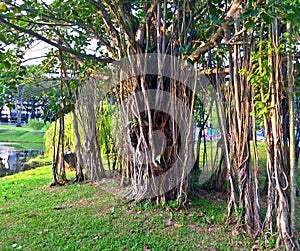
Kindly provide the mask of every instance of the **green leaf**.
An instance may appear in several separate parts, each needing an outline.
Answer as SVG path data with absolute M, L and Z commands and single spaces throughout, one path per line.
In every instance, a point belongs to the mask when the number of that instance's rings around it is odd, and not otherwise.
M 254 20 L 252 19 L 248 21 L 245 25 L 246 29 L 248 30 L 252 28 L 253 26 L 254 28 Z
M 286 17 L 288 21 L 292 22 L 293 23 L 299 23 L 300 19 L 299 21 L 299 16 L 292 13 L 289 13 Z
M 261 11 L 254 9 L 252 11 L 251 9 L 250 16 L 253 17 L 258 15 L 262 12 Z
M 264 11 L 261 16 L 262 16 L 262 18 L 267 24 L 271 24 L 274 20 L 275 19 L 266 13 Z
M 273 6 L 275 2 L 275 0 L 270 0 L 265 6 L 266 9 Z
M 269 109 L 267 109 L 269 108 L 265 106 L 262 110 L 262 113 L 267 114 L 268 114 Z
M 240 74 L 243 75 L 247 73 L 247 69 L 243 68 L 240 70 Z
M 0 3 L 0 12 L 4 12 L 8 9 L 7 8 L 5 3 Z

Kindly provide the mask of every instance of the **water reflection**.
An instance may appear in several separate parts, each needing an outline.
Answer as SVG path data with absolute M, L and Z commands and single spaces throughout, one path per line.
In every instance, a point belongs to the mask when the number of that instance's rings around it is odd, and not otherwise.
M 29 170 L 31 168 L 30 166 L 25 163 L 27 162 L 29 158 L 34 157 L 38 155 L 43 154 L 43 150 L 26 150 L 18 151 L 16 150 L 12 147 L 4 146 L 0 146 L 0 177 L 17 173 L 25 170 Z

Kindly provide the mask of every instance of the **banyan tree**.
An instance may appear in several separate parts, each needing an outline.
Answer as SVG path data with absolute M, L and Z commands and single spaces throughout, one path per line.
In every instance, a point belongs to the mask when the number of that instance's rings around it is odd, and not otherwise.
M 94 180 L 100 179 L 106 175 L 102 160 L 108 158 L 113 170 L 118 170 L 122 176 L 129 179 L 131 188 L 130 198 L 136 201 L 147 199 L 160 202 L 177 199 L 180 206 L 186 203 L 190 189 L 191 172 L 199 168 L 204 176 L 204 169 L 200 164 L 199 149 L 202 137 L 195 137 L 195 119 L 198 115 L 198 127 L 203 131 L 213 113 L 220 129 L 221 136 L 217 145 L 219 157 L 207 161 L 214 166 L 203 181 L 208 187 L 226 190 L 228 195 L 228 218 L 252 236 L 259 236 L 267 232 L 266 242 L 270 236 L 277 239 L 277 246 L 284 245 L 287 250 L 298 250 L 295 217 L 295 199 L 296 191 L 295 172 L 299 153 L 298 120 L 294 115 L 299 102 L 294 102 L 299 70 L 299 7 L 296 1 L 243 1 L 239 0 L 227 1 L 110 1 L 79 0 L 75 1 L 54 1 L 49 4 L 32 1 L 19 2 L 4 1 L 5 8 L 1 7 L 0 22 L 8 37 L 16 31 L 24 36 L 33 37 L 59 49 L 48 54 L 47 65 L 55 65 L 55 58 L 64 56 L 64 81 L 69 89 L 62 93 L 75 99 L 74 124 L 77 137 L 76 149 L 80 165 L 87 170 L 88 178 Z M 259 122 L 265 131 L 266 166 L 259 166 L 256 136 L 256 132 Z M 115 121 L 108 127 L 103 127 L 104 110 L 102 100 L 116 108 L 109 116 Z M 107 136 L 103 151 L 99 146 L 104 138 L 99 133 Z M 260 173 L 266 173 L 266 179 L 261 184 Z

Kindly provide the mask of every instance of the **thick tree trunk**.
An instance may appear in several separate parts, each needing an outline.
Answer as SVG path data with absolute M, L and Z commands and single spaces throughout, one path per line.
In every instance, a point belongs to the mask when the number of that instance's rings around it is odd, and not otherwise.
M 292 235 L 295 239 L 296 235 L 296 179 L 295 181 L 296 173 L 297 160 L 296 155 L 296 146 L 299 147 L 295 143 L 295 139 L 294 106 L 294 101 L 295 81 L 293 69 L 293 58 L 290 46 L 292 45 L 289 42 L 287 52 L 287 69 L 288 91 L 288 97 L 289 119 L 289 145 L 290 175 L 290 211 L 291 229 Z M 287 31 L 291 37 L 292 35 L 292 25 L 289 21 L 287 24 Z
M 16 127 L 21 127 L 22 125 L 22 120 L 23 106 L 23 102 L 24 94 L 26 89 L 26 85 L 21 85 L 23 86 L 18 86 L 17 89 L 18 93 L 18 97 L 15 109 L 16 109 L 17 113 L 17 120 Z M 17 105 L 19 105 L 19 109 L 18 110 Z
M 60 135 L 60 140 L 62 140 L 57 142 L 61 145 L 61 152 L 59 152 L 59 167 L 60 167 L 58 171 L 59 178 L 60 180 L 65 182 L 67 181 L 65 167 L 64 154 L 65 150 L 64 129 L 64 116 L 63 116 L 59 119 L 60 125 L 60 127 L 59 131 Z
M 281 78 L 280 73 L 279 75 L 280 70 L 278 66 L 281 66 L 280 60 L 280 56 L 277 52 L 274 58 L 269 56 L 269 64 L 274 67 L 274 78 L 273 75 L 270 77 L 271 95 L 271 107 L 274 107 L 271 111 L 271 121 L 273 137 L 274 145 L 273 143 L 274 155 L 274 176 L 271 177 L 274 181 L 275 189 L 275 199 L 276 215 L 277 227 L 279 235 L 279 241 L 283 241 L 284 244 L 287 250 L 296 250 L 297 246 L 298 246 L 297 241 L 293 235 L 291 228 L 290 215 L 290 209 L 288 195 L 286 191 L 289 184 L 289 174 L 285 171 L 291 167 L 285 167 L 284 163 L 288 163 L 284 159 L 282 137 L 281 139 L 280 114 L 279 95 L 281 87 Z
M 82 153 L 81 142 L 79 127 L 78 120 L 77 116 L 75 111 L 73 111 L 73 122 L 75 137 L 75 147 L 76 165 L 76 176 L 74 180 L 74 182 L 80 182 L 84 181 L 84 177 L 82 169 L 83 163 Z
M 55 132 L 53 136 L 53 151 L 52 170 L 52 175 L 53 181 L 51 185 L 52 186 L 60 185 L 60 183 L 58 180 L 60 179 L 59 175 L 58 164 L 60 160 L 60 150 L 61 132 L 61 126 L 59 125 L 58 139 L 56 143 L 57 122 L 56 120 L 55 125 Z
M 242 46 L 235 44 L 233 47 L 233 59 L 230 55 L 230 66 L 231 86 L 228 88 L 231 90 L 232 102 L 228 104 L 228 107 L 233 106 L 232 110 L 229 108 L 229 121 L 231 136 L 231 150 L 232 162 L 237 173 L 237 180 L 239 199 L 239 207 L 242 210 L 239 216 L 239 222 L 246 230 L 249 235 L 256 235 L 260 233 L 261 229 L 260 209 L 257 196 L 258 196 L 257 189 L 254 184 L 255 176 L 253 179 L 253 167 L 251 162 L 250 141 L 250 129 L 251 117 L 250 113 L 251 109 L 251 87 L 246 76 L 240 74 L 241 68 L 248 69 L 252 66 L 249 64 L 250 58 L 249 59 L 250 51 L 247 46 L 243 45 L 243 52 L 241 52 Z M 240 26 L 237 22 L 235 25 L 235 31 L 237 34 L 240 30 Z M 250 38 L 244 37 L 242 42 L 244 42 Z M 231 52 L 231 48 L 229 45 L 229 49 Z M 228 209 L 232 212 L 231 208 Z M 242 53 L 245 55 L 242 57 Z
M 85 85 L 79 90 L 78 99 L 76 105 L 76 115 L 79 120 L 80 124 L 80 129 L 83 134 L 83 141 L 80 140 L 81 148 L 83 150 L 82 154 L 84 157 L 82 165 L 86 168 L 87 172 L 86 171 L 89 180 L 96 181 L 106 176 L 104 168 L 99 144 L 98 139 L 97 127 L 98 115 L 99 117 L 98 111 L 101 99 L 103 98 L 103 90 L 100 89 L 99 82 L 99 78 L 96 76 L 85 82 Z

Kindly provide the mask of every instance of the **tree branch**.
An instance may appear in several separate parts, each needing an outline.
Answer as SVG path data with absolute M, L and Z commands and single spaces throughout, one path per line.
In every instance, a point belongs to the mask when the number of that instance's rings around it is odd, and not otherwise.
M 118 7 L 120 8 L 113 8 L 117 6 L 115 5 L 108 0 L 106 0 L 102 2 L 104 2 L 106 7 L 107 7 L 117 20 L 119 24 L 120 28 L 122 28 L 127 36 L 127 38 L 128 42 L 132 45 L 134 45 L 134 24 L 129 22 L 129 20 L 132 21 L 134 20 L 133 16 L 128 16 L 124 9 L 124 4 L 119 4 Z
M 99 57 L 89 54 L 81 53 L 76 51 L 72 49 L 61 45 L 46 38 L 38 33 L 35 32 L 31 30 L 26 29 L 11 23 L 4 19 L 7 17 L 0 15 L 0 23 L 2 23 L 14 29 L 19 31 L 37 38 L 38 39 L 45 42 L 50 45 L 62 50 L 63 51 L 71 54 L 79 58 L 83 58 L 99 62 L 104 63 L 110 63 L 114 61 L 113 59 L 109 58 L 103 58 Z
M 120 49 L 122 48 L 121 37 L 120 39 L 119 33 L 113 24 L 111 19 L 108 14 L 102 2 L 102 1 L 87 0 L 87 2 L 96 7 L 99 12 L 101 13 L 103 21 L 106 27 L 108 33 L 109 33 L 116 39 L 118 44 L 117 45 Z
M 198 61 L 200 57 L 211 49 L 217 46 L 218 42 L 222 39 L 229 25 L 230 21 L 235 20 L 239 18 L 241 14 L 241 4 L 242 4 L 241 0 L 233 0 L 232 6 L 231 6 L 226 15 L 225 20 L 221 25 L 216 32 L 210 39 L 207 43 L 202 44 L 188 57 L 193 61 Z
M 80 21 L 72 22 L 68 20 L 61 18 L 56 18 L 43 14 L 39 16 L 41 17 L 42 21 L 43 19 L 47 21 L 49 20 L 57 23 L 59 24 L 47 24 L 45 25 L 52 26 L 61 26 L 70 27 L 75 31 L 84 36 L 88 36 L 81 31 L 79 29 L 73 28 L 77 26 L 83 30 L 89 31 L 89 33 L 92 33 L 94 38 L 97 39 L 104 44 L 112 55 L 117 56 L 118 53 L 117 50 L 110 41 L 103 36 L 100 36 L 98 31 L 97 33 L 94 28 L 90 24 L 86 24 Z M 44 24 L 42 23 L 35 23 L 38 25 Z M 61 24 L 65 22 L 65 25 Z
M 144 44 L 145 40 L 145 36 L 146 24 L 149 23 L 154 14 L 154 11 L 157 5 L 158 1 L 154 1 L 148 9 L 146 14 L 144 18 L 141 22 L 137 31 L 136 30 L 135 38 L 136 42 L 141 46 Z

